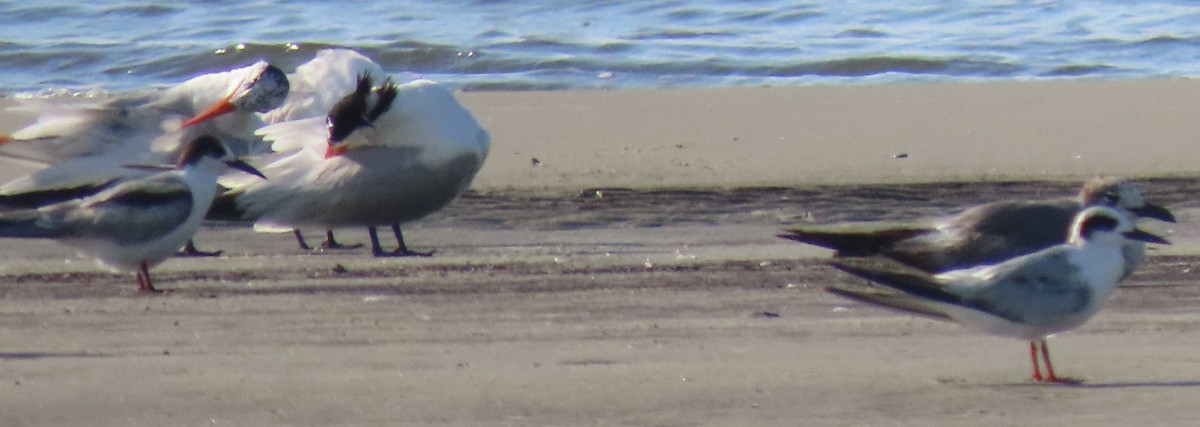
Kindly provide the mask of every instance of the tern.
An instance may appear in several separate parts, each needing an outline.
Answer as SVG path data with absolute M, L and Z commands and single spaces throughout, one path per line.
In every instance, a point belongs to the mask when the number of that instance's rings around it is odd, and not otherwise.
M 317 52 L 313 59 L 300 66 L 292 73 L 288 75 L 288 79 L 292 84 L 292 88 L 286 100 L 277 108 L 260 116 L 264 121 L 271 124 L 280 122 L 326 116 L 345 95 L 356 90 L 361 76 L 381 76 L 386 74 L 380 65 L 358 52 L 348 49 L 324 49 Z M 360 244 L 344 245 L 337 242 L 331 229 L 325 229 L 325 239 L 319 246 L 325 249 L 348 249 L 360 247 Z M 375 226 L 369 226 L 368 230 L 371 237 L 373 252 L 379 256 L 383 251 L 379 244 Z M 393 233 L 396 237 L 399 247 L 398 252 L 403 253 L 407 251 L 398 224 L 392 224 Z M 306 250 L 312 249 L 305 240 L 299 229 L 294 229 L 293 233 L 301 249 Z
M 262 173 L 240 159 L 231 157 L 228 149 L 214 137 L 203 136 L 189 142 L 173 170 L 163 171 L 138 179 L 130 179 L 88 196 L 46 205 L 38 208 L 0 213 L 0 237 L 53 239 L 96 258 L 101 264 L 117 270 L 136 272 L 139 292 L 156 292 L 148 270 L 170 257 L 190 240 L 199 227 L 215 196 L 218 176 L 229 166 L 260 177 Z
M 361 75 L 386 75 L 381 66 L 369 58 L 353 50 L 347 49 L 322 49 L 309 61 L 299 66 L 287 77 L 291 85 L 291 91 L 281 106 L 260 116 L 267 124 L 325 116 L 347 93 L 355 92 Z M 348 249 L 360 247 L 362 245 L 344 245 L 337 242 L 332 230 L 326 229 L 325 239 L 319 246 L 325 249 Z M 293 229 L 294 235 L 301 249 L 306 250 L 312 249 L 304 239 L 299 229 Z M 376 237 L 372 246 L 378 248 Z M 373 226 L 370 231 L 374 232 Z
M 843 258 L 831 261 L 833 267 L 899 292 L 887 291 L 869 287 L 830 286 L 829 291 L 846 297 L 928 317 L 954 321 L 990 334 L 1013 337 L 1029 341 L 1034 381 L 1078 382 L 1056 376 L 1051 365 L 1046 338 L 1054 334 L 1074 329 L 1089 320 L 1106 302 L 1127 268 L 1122 246 L 1129 240 L 1167 244 L 1166 240 L 1137 228 L 1127 214 L 1109 207 L 1089 207 L 1074 217 L 1068 242 L 995 264 L 950 271 L 934 275 L 885 259 L 885 263 L 873 258 Z M 1039 344 L 1047 375 L 1043 376 L 1039 368 L 1038 355 Z
M 387 78 L 377 87 L 371 74 L 360 75 L 352 92 L 337 102 L 325 116 L 281 122 L 264 127 L 257 132 L 273 145 L 275 160 L 262 168 L 269 180 L 248 180 L 238 176 L 223 177 L 219 182 L 229 190 L 219 197 L 210 216 L 217 220 L 253 220 L 257 231 L 287 232 L 306 225 L 326 228 L 366 226 L 371 233 L 374 256 L 427 255 L 409 250 L 397 224 L 419 219 L 444 207 L 468 187 L 489 153 L 490 136 L 448 90 L 432 81 L 419 80 L 397 85 Z M 399 247 L 393 252 L 384 252 L 379 243 L 374 227 L 392 225 Z
M 1087 181 L 1077 197 L 1032 201 L 1002 201 L 975 206 L 944 220 L 913 224 L 880 223 L 876 224 L 853 223 L 791 228 L 779 237 L 836 250 L 837 257 L 848 257 L 880 255 L 931 273 L 993 263 L 1046 248 L 1064 242 L 1068 237 L 1073 218 L 1087 206 L 1107 206 L 1126 211 L 1136 216 L 1175 222 L 1174 216 L 1166 208 L 1146 202 L 1137 187 L 1128 180 L 1112 177 L 1101 177 Z M 1144 242 L 1130 241 L 1124 248 L 1127 269 L 1122 278 L 1128 277 L 1144 256 Z
M 195 77 L 165 91 L 129 94 L 101 103 L 60 104 L 34 103 L 17 108 L 39 114 L 34 123 L 8 136 L 0 136 L 0 155 L 34 162 L 43 165 L 42 169 L 0 185 L 0 208 L 30 208 L 93 194 L 123 181 L 145 177 L 153 171 L 124 168 L 129 163 L 169 163 L 180 157 L 186 142 L 200 135 L 216 136 L 238 156 L 265 152 L 269 149 L 253 132 L 264 123 L 257 115 L 279 106 L 289 94 L 289 82 L 282 71 L 266 62 L 260 61 L 247 67 Z M 200 252 L 189 241 L 181 255 L 194 256 L 212 256 L 220 252 Z
M 171 163 L 180 157 L 187 142 L 204 134 L 219 138 L 237 156 L 266 152 L 268 147 L 258 141 L 253 132 L 264 124 L 256 115 L 281 105 L 290 90 L 284 72 L 269 64 L 261 61 L 252 65 L 234 70 L 197 76 L 165 91 L 123 95 L 102 103 L 87 104 L 33 103 L 18 108 L 39 114 L 35 122 L 7 136 L 0 136 L 0 155 L 35 162 L 47 167 L 0 186 L 0 196 L 22 196 L 26 201 L 47 200 L 43 196 L 70 197 L 112 184 L 120 180 L 145 176 L 122 166 L 131 163 Z

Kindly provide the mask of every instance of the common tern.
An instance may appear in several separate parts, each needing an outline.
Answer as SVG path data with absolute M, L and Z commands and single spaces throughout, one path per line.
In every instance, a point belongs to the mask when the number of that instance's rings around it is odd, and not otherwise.
M 910 224 L 880 223 L 849 223 L 829 225 L 794 227 L 778 237 L 836 250 L 835 256 L 846 257 L 880 255 L 931 273 L 994 263 L 1064 242 L 1068 238 L 1073 217 L 1089 206 L 1109 206 L 1138 217 L 1175 222 L 1174 215 L 1165 208 L 1145 201 L 1137 186 L 1128 180 L 1112 177 L 1099 177 L 1086 182 L 1077 197 L 1030 201 L 1026 200 L 1002 201 L 975 206 L 944 220 Z M 1139 241 L 1130 241 L 1124 247 L 1127 269 L 1123 277 L 1128 277 L 1144 256 L 1145 244 Z
M 850 298 L 929 317 L 954 321 L 990 334 L 1020 338 L 1029 341 L 1035 381 L 1075 382 L 1055 375 L 1050 361 L 1046 338 L 1054 334 L 1074 329 L 1089 320 L 1106 302 L 1127 268 L 1122 248 L 1128 240 L 1169 244 L 1166 240 L 1137 228 L 1127 214 L 1108 207 L 1089 207 L 1074 217 L 1068 242 L 995 264 L 950 271 L 934 275 L 885 259 L 875 257 L 838 259 L 831 262 L 833 267 L 899 292 L 859 286 L 830 286 L 829 291 Z M 1039 368 L 1038 345 L 1047 371 L 1044 377 Z
M 219 182 L 229 190 L 219 197 L 211 215 L 214 219 L 253 220 L 258 231 L 287 232 L 306 225 L 325 228 L 366 226 L 371 233 L 373 252 L 376 256 L 425 255 L 408 249 L 398 228 L 400 223 L 419 219 L 446 206 L 468 187 L 489 152 L 490 137 L 450 92 L 432 81 L 418 80 L 398 85 L 388 79 L 376 88 L 372 75 L 359 76 L 354 90 L 332 106 L 326 116 L 281 122 L 258 130 L 277 153 L 287 153 L 261 169 L 270 179 L 258 182 L 235 176 L 223 177 Z M 393 252 L 382 251 L 374 227 L 392 225 L 400 246 Z
M 127 180 L 89 196 L 59 202 L 32 209 L 0 213 L 0 237 L 53 239 L 96 258 L 103 265 L 119 270 L 136 272 L 139 292 L 156 292 L 148 270 L 170 257 L 190 240 L 199 227 L 215 196 L 217 178 L 229 166 L 263 178 L 261 172 L 239 159 L 231 157 L 228 149 L 214 137 L 203 136 L 189 142 L 173 170 L 163 171 L 138 179 Z

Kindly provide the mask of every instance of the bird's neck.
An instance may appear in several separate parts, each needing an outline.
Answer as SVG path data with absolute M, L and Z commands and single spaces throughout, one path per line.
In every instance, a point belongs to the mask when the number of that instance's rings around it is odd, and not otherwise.
M 1086 278 L 1088 283 L 1097 288 L 1096 290 L 1105 296 L 1114 288 L 1125 270 L 1125 260 L 1120 244 L 1112 242 L 1085 242 L 1076 248 L 1070 255 L 1071 261 Z

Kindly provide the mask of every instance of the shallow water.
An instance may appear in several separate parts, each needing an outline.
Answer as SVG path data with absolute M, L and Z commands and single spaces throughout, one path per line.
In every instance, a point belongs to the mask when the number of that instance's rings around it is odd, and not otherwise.
M 134 1 L 75 2 L 55 1 L 0 1 L 0 94 L 60 93 L 121 90 L 171 84 L 202 72 L 228 68 L 265 58 L 290 68 L 324 46 L 343 46 L 362 50 L 393 72 L 410 72 L 467 90 L 515 90 L 841 84 L 1072 78 L 1156 78 L 1200 75 L 1200 8 L 1178 1 L 982 2 L 869 1 L 798 3 L 768 0 L 748 4 L 710 0 L 631 2 L 388 1 L 338 3 L 250 0 L 156 4 Z

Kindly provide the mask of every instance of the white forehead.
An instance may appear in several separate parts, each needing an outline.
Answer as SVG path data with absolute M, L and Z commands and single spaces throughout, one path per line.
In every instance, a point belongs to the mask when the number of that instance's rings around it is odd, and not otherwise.
M 1083 203 L 1090 206 L 1112 206 L 1130 209 L 1139 208 L 1145 205 L 1144 197 L 1136 185 L 1129 181 L 1105 179 L 1101 181 L 1094 181 L 1086 185 L 1080 196 Z
M 1127 208 L 1135 208 L 1144 206 L 1145 202 L 1142 194 L 1138 188 L 1133 183 L 1126 181 L 1122 181 L 1115 186 L 1112 191 L 1119 197 L 1118 205 Z

